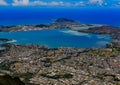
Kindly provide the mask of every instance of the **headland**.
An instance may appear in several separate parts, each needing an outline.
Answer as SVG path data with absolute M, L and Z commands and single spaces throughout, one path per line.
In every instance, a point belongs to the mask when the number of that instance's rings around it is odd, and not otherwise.
M 20 31 L 39 30 L 67 28 L 68 28 L 75 31 L 89 33 L 105 34 L 110 35 L 113 39 L 114 40 L 110 44 L 106 45 L 106 48 L 69 48 L 71 47 L 66 48 L 62 47 L 63 48 L 50 48 L 40 45 L 35 44 L 31 45 L 22 45 L 6 44 L 2 44 L 1 47 L 5 47 L 6 49 L 1 50 L 0 53 L 0 76 L 1 74 L 0 81 L 1 80 L 7 75 L 14 77 L 17 77 L 18 82 L 17 83 L 21 85 L 23 84 L 24 85 L 23 82 L 27 85 L 86 85 L 84 84 L 91 85 L 105 85 L 109 84 L 114 85 L 119 85 L 120 83 L 120 33 L 120 29 L 116 27 L 109 26 L 103 25 L 85 24 L 81 24 L 73 20 L 66 19 L 64 18 L 60 18 L 53 23 L 45 25 L 42 24 L 38 25 L 15 26 L 4 26 L 0 28 L 2 28 L 0 31 L 3 32 L 13 32 Z M 1 81 L 0 82 L 0 84 L 4 84 Z M 14 79 L 14 78 L 9 77 L 9 78 Z M 12 85 L 14 84 L 9 84 Z

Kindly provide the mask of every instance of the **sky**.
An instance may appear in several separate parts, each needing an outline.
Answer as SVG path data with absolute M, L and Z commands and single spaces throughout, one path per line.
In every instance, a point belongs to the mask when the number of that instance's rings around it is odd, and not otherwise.
M 32 6 L 35 7 L 33 6 L 46 7 L 106 7 L 111 8 L 109 7 L 119 8 L 120 6 L 120 0 L 0 0 L 0 6 L 6 6 L 10 7 L 11 5 L 11 7 L 22 6 Z

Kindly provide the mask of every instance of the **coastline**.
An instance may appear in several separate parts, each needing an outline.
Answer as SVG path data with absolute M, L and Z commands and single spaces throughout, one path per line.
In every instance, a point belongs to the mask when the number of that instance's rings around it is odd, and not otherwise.
M 18 77 L 17 78 L 19 82 L 16 83 L 20 83 L 27 85 L 33 84 L 32 85 L 40 84 L 47 85 L 52 85 L 56 84 L 63 85 L 82 85 L 86 84 L 91 85 L 93 84 L 98 85 L 98 84 L 102 85 L 106 84 L 119 85 L 120 83 L 120 54 L 120 43 L 119 32 L 120 32 L 117 28 L 113 27 L 112 28 L 107 26 L 101 26 L 99 27 L 95 27 L 82 30 L 77 30 L 77 33 L 81 31 L 85 33 L 89 33 L 106 34 L 110 35 L 114 38 L 115 42 L 112 41 L 110 45 L 109 43 L 106 48 L 72 48 L 68 47 L 56 48 L 52 48 L 46 47 L 42 45 L 33 44 L 31 45 L 21 45 L 9 44 L 9 43 L 0 45 L 7 48 L 5 49 L 0 50 L 0 80 L 6 76 L 7 75 L 11 75 L 9 76 L 10 80 L 11 78 L 10 76 L 14 77 Z M 90 26 L 88 25 L 82 24 L 82 25 L 76 22 L 76 21 L 65 19 L 58 19 L 57 22 L 56 22 L 51 25 L 42 25 L 23 27 L 23 28 L 15 26 L 16 27 L 9 27 L 7 28 L 3 27 L 3 31 L 1 28 L 1 32 L 13 32 L 20 31 L 37 30 L 65 28 L 66 28 L 70 29 L 74 31 L 76 30 L 71 28 L 71 27 L 76 26 Z M 1 39 L 8 42 L 12 42 L 7 39 Z M 39 27 L 36 29 L 33 27 Z M 115 39 L 114 36 L 118 36 Z M 12 80 L 16 80 L 14 79 L 12 77 Z
M 118 42 L 115 43 L 118 43 L 119 42 L 120 38 L 120 29 L 117 27 L 110 26 L 98 24 L 99 25 L 95 24 L 81 24 L 73 20 L 71 20 L 64 18 L 60 18 L 56 19 L 53 23 L 45 24 L 34 25 L 18 26 L 5 26 L 1 27 L 0 32 L 11 32 L 26 31 L 34 31 L 35 29 L 35 31 L 39 30 L 37 31 L 42 30 L 48 30 L 57 29 L 61 29 L 66 28 L 71 30 L 72 31 L 80 32 L 85 33 L 98 34 L 103 35 L 107 35 L 111 36 L 112 40 L 111 45 L 114 41 L 118 40 Z

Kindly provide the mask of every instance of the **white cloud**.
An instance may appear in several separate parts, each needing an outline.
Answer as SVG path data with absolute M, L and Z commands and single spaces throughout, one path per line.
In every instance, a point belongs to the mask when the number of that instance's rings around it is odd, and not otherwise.
M 102 5 L 104 4 L 105 6 L 105 2 L 102 0 L 88 0 L 88 2 L 84 1 L 77 2 L 73 3 L 72 2 L 70 3 L 71 2 L 57 1 L 51 1 L 49 2 L 41 0 L 29 1 L 31 0 L 13 0 L 13 1 L 12 5 L 15 6 L 58 6 L 71 7 L 76 7 L 89 6 L 93 4 Z
M 74 4 L 74 6 L 85 6 L 87 4 L 85 2 L 81 1 L 79 2 Z
M 5 6 L 9 4 L 3 0 L 0 0 L 0 6 Z
M 47 4 L 47 2 L 37 1 L 32 2 L 30 5 L 35 6 L 35 5 L 46 6 Z
M 13 1 L 12 5 L 15 6 L 71 6 L 73 4 L 66 2 L 59 1 L 55 1 L 47 2 L 38 0 L 30 2 L 29 0 L 13 0 Z
M 90 4 L 96 4 L 103 5 L 104 3 L 104 1 L 102 0 L 89 0 Z
M 28 4 L 32 6 L 37 6 L 35 5 L 40 6 L 64 6 L 64 2 L 60 1 L 62 2 L 54 2 L 56 1 L 48 2 L 39 1 L 35 1 L 30 3 Z
M 34 1 L 30 2 L 29 0 L 13 0 L 13 1 L 12 5 L 15 6 L 63 6 L 67 7 L 78 6 L 85 6 L 85 3 L 81 1 L 81 2 L 72 3 L 68 2 L 59 1 L 55 1 L 47 2 L 39 0 Z
M 67 7 L 80 6 L 85 6 L 85 3 L 81 1 L 82 2 L 71 3 L 69 2 L 57 1 L 46 2 L 40 1 L 35 1 L 33 2 L 32 2 L 28 5 L 31 5 L 36 6 L 34 5 L 41 6 L 63 6 Z
M 25 6 L 29 5 L 29 0 L 13 0 L 13 4 L 11 5 L 16 6 L 24 6 L 27 5 Z

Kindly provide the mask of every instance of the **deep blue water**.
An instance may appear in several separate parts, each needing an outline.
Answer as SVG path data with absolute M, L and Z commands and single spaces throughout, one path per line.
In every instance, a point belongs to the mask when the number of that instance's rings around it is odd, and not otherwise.
M 120 10 L 118 9 L 99 9 L 101 8 L 97 9 L 94 9 L 80 8 L 50 8 L 31 7 L 1 7 L 0 10 L 0 25 L 17 25 L 32 24 L 49 23 L 54 21 L 55 19 L 63 17 L 79 21 L 80 23 L 84 23 L 101 24 L 105 24 L 109 25 L 120 26 Z
M 90 24 L 105 24 L 115 26 L 120 26 L 120 10 L 118 9 L 91 9 L 83 8 L 85 9 L 77 8 L 49 8 L 31 7 L 0 7 L 0 25 L 19 25 L 34 24 L 49 23 L 53 22 L 58 18 L 66 18 L 75 20 L 81 23 Z M 17 40 L 16 44 L 39 44 L 46 45 L 50 47 L 105 47 L 105 44 L 110 42 L 111 40 L 109 36 L 100 35 L 92 34 L 88 34 L 80 33 L 68 30 L 44 30 L 42 31 L 36 31 L 22 32 L 4 33 L 0 33 L 0 38 L 6 38 L 13 39 Z
M 18 32 L 14 32 L 6 33 L 2 32 L 0 33 L 0 37 L 5 38 L 7 38 L 16 40 L 18 41 L 13 43 L 18 44 L 39 44 L 46 45 L 46 46 L 54 48 L 59 47 L 71 47 L 80 48 L 95 47 L 105 47 L 105 44 L 109 43 L 111 40 L 111 38 L 109 36 L 103 35 L 89 34 L 85 33 L 81 33 L 74 31 L 73 31 L 66 29 L 61 29 L 63 30 L 58 29 L 56 30 L 50 30 L 34 31 Z

